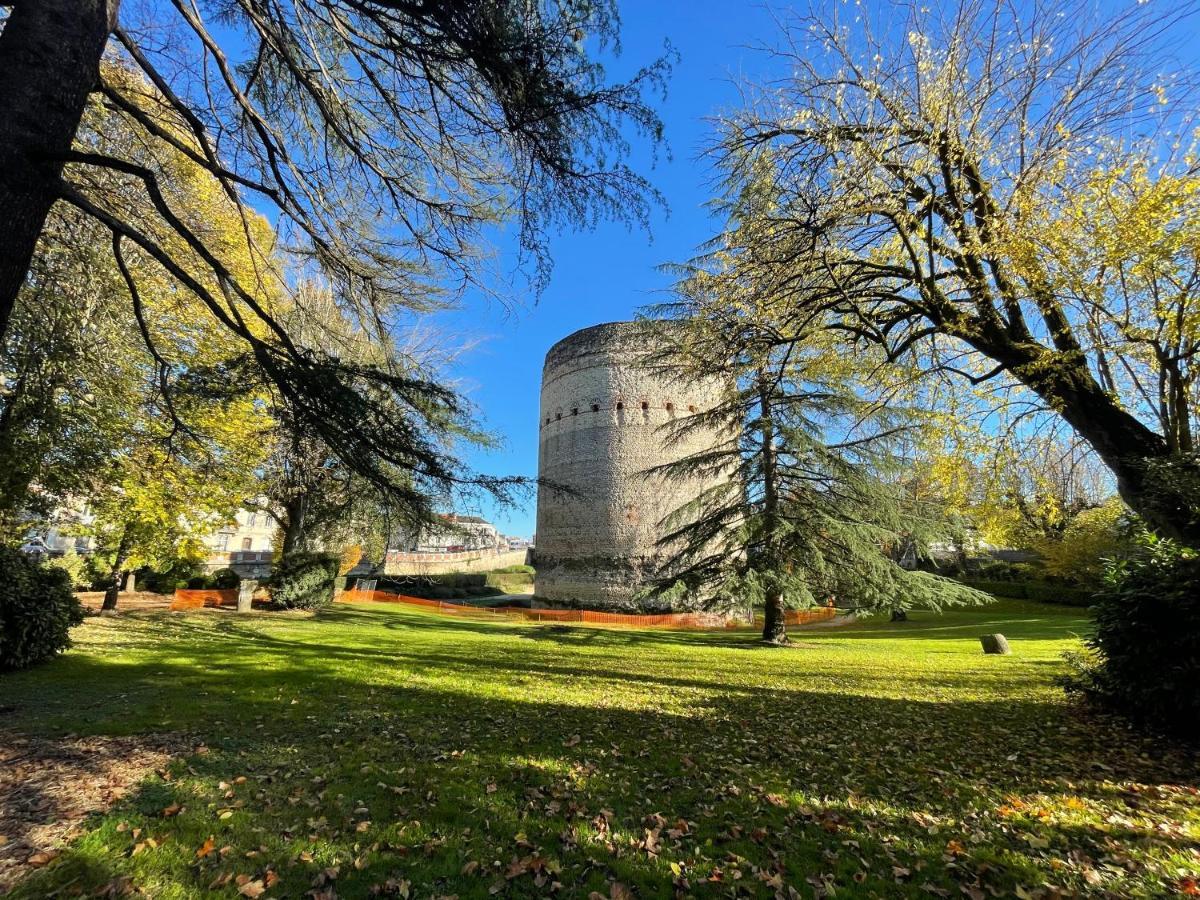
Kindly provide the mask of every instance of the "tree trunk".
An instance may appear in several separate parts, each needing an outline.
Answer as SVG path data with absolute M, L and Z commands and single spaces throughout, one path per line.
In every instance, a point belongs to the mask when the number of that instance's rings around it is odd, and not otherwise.
M 770 592 L 765 599 L 764 626 L 762 636 L 762 641 L 780 645 L 788 643 L 784 613 L 783 596 L 778 592 Z
M 907 611 L 897 608 L 893 608 L 891 612 L 890 621 L 895 622 L 903 622 L 908 621 Z
M 764 483 L 763 506 L 765 539 L 763 553 L 763 567 L 772 576 L 777 573 L 782 564 L 777 535 L 779 506 L 778 477 L 772 403 L 766 380 L 760 373 L 759 388 L 760 415 L 762 432 L 763 479 Z M 788 642 L 782 592 L 778 590 L 768 590 L 765 599 L 764 623 L 762 641 L 775 644 L 784 644 Z
M 113 565 L 110 571 L 109 581 L 102 605 L 102 611 L 111 611 L 116 609 L 123 578 L 125 564 L 128 558 L 129 549 L 128 542 L 128 529 L 125 529 L 115 551 Z
M 283 534 L 281 557 L 286 557 L 297 551 L 304 549 L 306 520 L 305 515 L 305 497 L 301 496 L 289 499 L 284 505 L 285 521 L 280 523 Z
M 4 227 L 4 240 L 0 242 L 0 339 L 4 336 L 16 297 L 27 276 L 30 261 L 47 216 L 57 197 L 65 157 L 77 132 L 88 97 L 97 84 L 101 56 L 115 20 L 119 0 L 23 0 L 14 4 L 0 34 L 0 220 Z
M 1164 437 L 1151 430 L 1103 390 L 1084 362 L 1073 363 L 1043 348 L 985 336 L 969 342 L 1001 364 L 1050 406 L 1090 445 L 1116 477 L 1118 491 L 1123 500 L 1157 532 L 1192 547 L 1200 547 L 1200 516 L 1196 516 L 1192 503 L 1195 482 L 1200 479 L 1200 468 L 1172 454 Z M 1176 471 L 1153 473 L 1153 467 L 1173 462 Z

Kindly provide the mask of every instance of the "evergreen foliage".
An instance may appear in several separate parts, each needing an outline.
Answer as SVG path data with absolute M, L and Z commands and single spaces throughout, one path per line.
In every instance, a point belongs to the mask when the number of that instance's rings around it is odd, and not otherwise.
M 47 661 L 70 646 L 69 629 L 83 622 L 83 610 L 73 592 L 68 573 L 62 568 L 40 566 L 18 551 L 0 547 L 0 669 L 21 669 Z
M 1200 741 L 1200 595 L 1200 556 L 1166 540 L 1143 534 L 1139 551 L 1110 565 L 1104 589 L 1098 593 L 1094 606 L 1095 632 L 1087 639 L 1091 655 L 1073 657 L 1076 673 L 1065 682 L 1068 689 L 1082 694 L 1101 706 L 1160 731 Z
M 297 552 L 284 557 L 272 575 L 270 590 L 272 601 L 285 608 L 315 610 L 326 606 L 333 602 L 340 558 L 338 554 L 319 552 Z
M 695 268 L 681 283 L 679 301 L 657 309 L 666 320 L 650 325 L 653 335 L 645 362 L 682 379 L 724 379 L 724 400 L 712 409 L 687 415 L 666 426 L 668 441 L 700 428 L 725 437 L 712 447 L 647 472 L 647 477 L 686 481 L 701 476 L 719 476 L 668 518 L 661 546 L 675 558 L 652 590 L 677 597 L 689 593 L 731 606 L 765 607 L 764 641 L 786 641 L 782 610 L 832 602 L 859 610 L 937 608 L 948 604 L 985 602 L 987 596 L 951 580 L 901 566 L 904 556 L 916 557 L 948 527 L 935 506 L 908 498 L 901 476 L 904 440 L 914 421 L 908 411 L 878 404 L 857 388 L 852 371 L 827 352 L 811 323 L 752 293 L 713 295 L 708 272 Z
M 213 588 L 222 590 L 227 589 L 237 589 L 241 583 L 241 578 L 236 571 L 227 567 L 218 569 L 211 574 L 210 578 Z

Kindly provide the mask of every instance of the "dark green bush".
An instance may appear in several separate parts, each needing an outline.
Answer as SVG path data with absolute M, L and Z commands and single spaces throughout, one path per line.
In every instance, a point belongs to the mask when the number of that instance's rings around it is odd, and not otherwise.
M 1152 540 L 1142 554 L 1110 565 L 1107 586 L 1098 593 L 1093 610 L 1096 622 L 1095 633 L 1088 639 L 1091 655 L 1072 657 L 1076 673 L 1064 682 L 1069 691 L 1080 693 L 1101 706 L 1154 729 L 1200 741 L 1200 558 L 1186 559 L 1164 547 L 1168 542 Z
M 962 578 L 963 583 L 996 596 L 1017 599 L 1024 599 L 1040 602 L 1082 607 L 1087 607 L 1092 604 L 1095 593 L 1094 589 L 1083 588 L 1038 581 L 996 581 Z
M 210 579 L 212 587 L 219 590 L 238 589 L 241 583 L 241 576 L 235 571 L 229 567 L 218 569 L 211 574 Z
M 317 552 L 297 552 L 283 558 L 272 575 L 270 586 L 272 601 L 282 607 L 296 609 L 317 609 L 329 605 L 334 600 L 334 588 L 340 563 L 340 554 Z
M 194 590 L 206 590 L 213 587 L 212 579 L 207 575 L 196 575 L 187 579 L 187 589 Z
M 1013 564 L 1005 561 L 992 561 L 983 563 L 978 569 L 978 578 L 985 581 L 1011 581 L 1018 580 L 1021 576 Z
M 177 589 L 186 589 L 191 581 L 204 576 L 203 563 L 190 559 L 178 559 L 170 566 L 159 571 L 143 568 L 137 572 L 137 583 L 141 590 L 168 595 Z
M 83 622 L 83 609 L 73 592 L 69 576 L 60 568 L 41 567 L 17 550 L 0 548 L 0 669 L 20 669 L 46 661 L 70 646 L 69 629 Z

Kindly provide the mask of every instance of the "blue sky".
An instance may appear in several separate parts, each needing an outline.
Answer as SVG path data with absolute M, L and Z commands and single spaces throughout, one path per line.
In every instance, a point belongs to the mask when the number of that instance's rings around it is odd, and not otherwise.
M 440 315 L 434 320 L 439 327 L 477 345 L 454 366 L 460 387 L 480 410 L 486 427 L 505 442 L 501 451 L 467 453 L 467 460 L 475 469 L 493 474 L 537 475 L 538 415 L 541 369 L 545 353 L 556 340 L 587 325 L 633 317 L 639 308 L 658 299 L 672 279 L 656 269 L 663 263 L 687 260 L 717 226 L 703 206 L 713 194 L 712 173 L 698 157 L 711 131 L 705 117 L 737 104 L 736 80 L 766 71 L 771 62 L 752 47 L 771 40 L 776 30 L 769 12 L 758 4 L 675 0 L 652 2 L 622 2 L 622 55 L 608 65 L 610 76 L 617 79 L 660 55 L 667 35 L 679 55 L 665 101 L 658 104 L 672 158 L 661 157 L 652 170 L 647 154 L 638 154 L 633 160 L 666 197 L 670 211 L 654 215 L 650 234 L 609 223 L 588 232 L 559 234 L 551 244 L 555 272 L 548 288 L 537 301 L 527 295 L 513 311 L 475 297 L 467 297 L 460 311 Z M 486 501 L 479 510 L 506 533 L 527 536 L 534 532 L 535 504 L 532 498 L 519 509 L 498 509 Z

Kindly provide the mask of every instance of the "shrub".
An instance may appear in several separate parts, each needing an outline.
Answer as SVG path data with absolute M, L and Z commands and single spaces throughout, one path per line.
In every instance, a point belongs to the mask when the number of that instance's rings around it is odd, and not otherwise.
M 535 570 L 533 566 L 518 564 L 492 570 L 490 574 L 520 574 L 531 575 L 535 574 Z
M 195 575 L 186 580 L 187 589 L 194 590 L 205 590 L 209 589 L 213 586 L 211 577 L 207 575 Z
M 64 569 L 39 566 L 17 550 L 0 548 L 0 669 L 20 669 L 46 661 L 70 646 L 69 629 L 83 622 L 83 609 L 73 592 L 70 579 Z
M 1084 583 L 1097 580 L 1103 576 L 1107 563 L 1130 549 L 1127 536 L 1128 511 L 1120 499 L 1114 497 L 1099 507 L 1083 510 L 1073 517 L 1063 530 L 1058 540 L 1039 540 L 1035 548 L 1043 559 L 1044 568 L 1049 575 Z
M 1095 633 L 1087 640 L 1091 654 L 1071 657 L 1076 673 L 1065 681 L 1069 691 L 1081 693 L 1097 704 L 1161 731 L 1200 741 L 1200 597 L 1200 559 L 1183 554 L 1166 541 L 1146 537 L 1144 550 L 1134 557 L 1110 565 L 1106 587 L 1098 593 L 1093 610 L 1096 622 Z
M 63 555 L 49 559 L 45 564 L 48 568 L 59 569 L 66 573 L 73 590 L 86 590 L 90 585 L 92 580 L 88 572 L 86 560 L 78 555 L 73 549 L 68 549 Z
M 213 588 L 223 590 L 240 588 L 241 578 L 235 570 L 226 567 L 217 570 L 212 573 L 210 577 L 211 584 Z
M 158 571 L 146 569 L 138 571 L 137 582 L 143 590 L 163 594 L 169 594 L 175 590 L 187 588 L 192 580 L 204 577 L 203 564 L 191 559 L 179 558 L 168 567 Z
M 324 607 L 333 601 L 335 583 L 341 555 L 319 552 L 297 552 L 284 557 L 274 572 L 270 583 L 272 600 L 281 606 L 294 609 L 316 609 Z
M 992 581 L 963 578 L 963 583 L 996 596 L 1015 599 L 1024 599 L 1040 602 L 1080 607 L 1087 607 L 1092 604 L 1095 590 L 1036 581 Z

